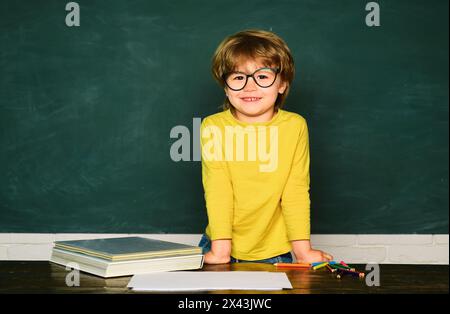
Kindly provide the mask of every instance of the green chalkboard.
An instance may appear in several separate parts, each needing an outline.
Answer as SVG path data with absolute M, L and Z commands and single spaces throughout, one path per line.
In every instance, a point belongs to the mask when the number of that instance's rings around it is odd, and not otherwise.
M 224 94 L 210 76 L 210 59 L 219 42 L 227 35 L 246 28 L 260 28 L 276 32 L 286 40 L 295 57 L 297 74 L 285 108 L 303 115 L 308 120 L 311 148 L 312 233 L 448 233 L 448 193 L 449 25 L 447 0 L 423 1 L 416 0 L 380 1 L 380 26 L 366 26 L 366 1 L 344 0 L 253 1 L 165 0 L 105 1 L 80 0 L 80 26 L 66 26 L 66 1 L 37 1 L 3 0 L 0 6 L 0 232 L 201 233 L 207 223 L 201 178 L 201 166 L 199 161 L 174 162 L 170 157 L 170 146 L 177 140 L 170 137 L 170 130 L 177 125 L 186 126 L 193 133 L 193 118 L 203 118 L 219 110 Z

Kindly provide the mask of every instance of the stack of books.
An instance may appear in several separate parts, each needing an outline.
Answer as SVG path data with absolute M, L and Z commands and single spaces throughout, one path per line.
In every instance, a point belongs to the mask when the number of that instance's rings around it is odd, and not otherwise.
M 204 256 L 200 247 L 158 240 L 139 237 L 123 237 L 121 238 L 115 238 L 84 240 L 66 241 L 56 241 L 52 250 L 52 255 L 50 261 L 65 266 L 73 262 L 81 272 L 82 271 L 106 278 L 139 274 L 154 272 L 198 269 L 203 267 Z

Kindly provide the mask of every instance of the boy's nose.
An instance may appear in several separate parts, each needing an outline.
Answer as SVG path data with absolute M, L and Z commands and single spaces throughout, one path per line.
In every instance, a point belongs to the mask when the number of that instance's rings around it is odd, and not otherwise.
M 253 77 L 249 77 L 246 84 L 244 88 L 244 91 L 251 91 L 256 90 L 256 84 Z

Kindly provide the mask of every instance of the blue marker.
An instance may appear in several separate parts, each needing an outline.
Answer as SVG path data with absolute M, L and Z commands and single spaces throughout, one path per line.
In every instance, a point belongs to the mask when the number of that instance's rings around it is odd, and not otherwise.
M 316 263 L 312 263 L 311 266 L 313 267 L 320 264 L 325 263 L 323 262 L 314 262 Z M 331 261 L 327 263 L 331 264 L 329 265 L 336 264 L 338 263 L 335 261 Z

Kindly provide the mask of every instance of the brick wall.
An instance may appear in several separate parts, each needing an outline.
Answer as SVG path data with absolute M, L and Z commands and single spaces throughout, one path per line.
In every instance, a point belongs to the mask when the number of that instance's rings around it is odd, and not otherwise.
M 382 235 L 333 235 L 313 234 L 310 239 L 314 248 L 321 249 L 333 255 L 335 260 L 343 260 L 348 263 L 413 264 L 449 264 L 449 234 L 430 235 L 418 235 L 410 234 L 398 235 L 394 234 Z M 140 236 L 188 244 L 197 245 L 201 235 L 197 234 L 36 234 L 14 233 L 0 233 L 0 260 L 46 260 L 50 258 L 51 250 L 54 241 L 65 240 L 88 239 L 107 237 Z

